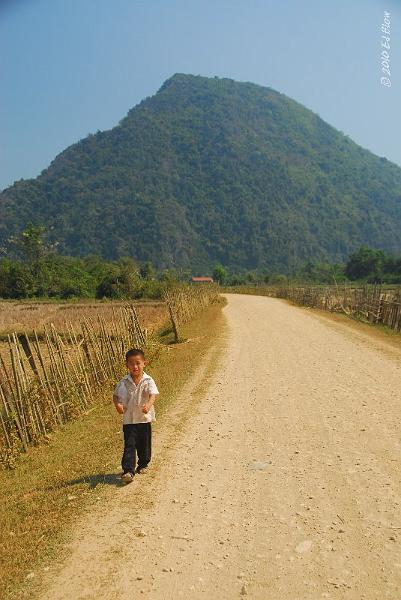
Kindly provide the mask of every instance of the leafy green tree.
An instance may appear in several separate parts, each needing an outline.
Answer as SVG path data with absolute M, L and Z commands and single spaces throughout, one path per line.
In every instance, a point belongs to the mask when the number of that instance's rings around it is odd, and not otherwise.
M 140 276 L 138 270 L 137 262 L 127 256 L 114 263 L 109 263 L 108 270 L 99 283 L 96 292 L 97 297 L 122 298 L 139 298 L 143 296 L 145 286 L 145 282 Z
M 346 265 L 346 275 L 352 280 L 367 278 L 371 281 L 381 281 L 383 274 L 383 266 L 386 258 L 385 253 L 381 250 L 370 248 L 366 246 L 361 246 L 359 250 L 350 255 L 349 259 Z
M 95 282 L 82 259 L 71 257 L 61 256 L 53 254 L 46 259 L 47 268 L 49 273 L 49 279 L 48 296 L 53 297 L 60 297 L 64 299 L 74 298 L 94 297 L 96 288 Z
M 129 257 L 123 257 L 117 261 L 120 271 L 120 282 L 127 298 L 137 298 L 141 297 L 143 293 L 144 283 L 139 272 L 139 267 L 136 261 Z
M 269 284 L 274 285 L 285 285 L 288 283 L 288 279 L 286 275 L 278 273 L 275 273 L 270 276 Z
M 246 282 L 245 276 L 243 274 L 237 273 L 239 274 L 230 274 L 226 283 L 230 286 L 237 286 L 245 284 Z
M 99 298 L 110 298 L 117 299 L 122 298 L 126 295 L 125 292 L 123 282 L 121 278 L 120 270 L 117 265 L 110 265 L 108 272 L 99 283 L 96 290 L 96 296 Z
M 259 282 L 260 280 L 260 278 L 258 274 L 255 270 L 250 270 L 246 275 L 246 280 L 250 283 L 255 284 Z
M 155 276 L 155 269 L 151 261 L 146 261 L 146 262 L 142 264 L 139 271 L 140 275 L 143 279 L 153 279 Z
M 22 252 L 22 259 L 30 265 L 36 265 L 42 262 L 45 256 L 46 250 L 44 239 L 46 228 L 43 226 L 36 226 L 30 221 L 23 232 L 22 232 L 19 245 Z
M 27 287 L 27 295 L 47 296 L 50 282 L 50 276 L 46 259 L 51 250 L 50 246 L 46 246 L 45 237 L 46 228 L 41 225 L 35 225 L 31 222 L 28 222 L 25 228 L 18 237 L 11 238 L 11 242 L 17 255 L 26 268 L 22 269 L 16 266 L 13 274 L 18 280 L 21 286 L 18 293 L 22 293 L 23 286 L 20 276 L 27 280 L 29 270 L 29 284 Z M 21 274 L 24 270 L 24 275 Z M 17 277 L 17 270 L 19 274 Z
M 224 267 L 220 264 L 218 264 L 214 267 L 213 274 L 213 279 L 216 281 L 222 286 L 227 278 L 227 272 Z
M 8 281 L 8 285 L 9 293 L 8 297 L 13 298 L 23 298 L 35 296 L 37 291 L 37 283 L 31 269 L 30 269 L 28 265 L 16 260 L 11 266 L 9 270 Z
M 301 282 L 323 283 L 330 284 L 342 282 L 346 280 L 345 271 L 345 265 L 334 263 L 334 264 L 319 262 L 314 262 L 308 261 L 302 268 L 298 270 L 295 276 L 295 279 Z
M 163 282 L 169 285 L 175 285 L 180 281 L 179 276 L 175 270 L 173 269 L 166 269 L 161 273 L 160 280 Z

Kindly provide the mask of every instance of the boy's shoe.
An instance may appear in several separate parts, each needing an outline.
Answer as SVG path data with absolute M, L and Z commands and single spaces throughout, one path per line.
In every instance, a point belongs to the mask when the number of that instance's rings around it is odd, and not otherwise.
M 144 474 L 148 472 L 149 471 L 149 467 L 145 466 L 147 467 L 137 467 L 135 472 L 138 474 Z
M 134 475 L 134 474 L 130 472 L 125 472 L 127 473 L 123 473 L 123 474 L 121 477 L 122 481 L 127 484 L 133 481 Z

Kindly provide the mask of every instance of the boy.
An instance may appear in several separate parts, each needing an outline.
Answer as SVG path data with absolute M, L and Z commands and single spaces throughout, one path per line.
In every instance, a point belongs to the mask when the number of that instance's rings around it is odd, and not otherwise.
M 127 351 L 125 358 L 129 373 L 120 380 L 114 389 L 113 399 L 117 412 L 123 416 L 124 450 L 122 458 L 122 480 L 126 483 L 132 482 L 135 474 L 144 473 L 151 458 L 151 422 L 155 420 L 154 402 L 159 392 L 154 379 L 144 372 L 144 366 L 148 363 L 142 350 L 134 348 Z M 136 451 L 138 455 L 138 465 L 136 468 Z

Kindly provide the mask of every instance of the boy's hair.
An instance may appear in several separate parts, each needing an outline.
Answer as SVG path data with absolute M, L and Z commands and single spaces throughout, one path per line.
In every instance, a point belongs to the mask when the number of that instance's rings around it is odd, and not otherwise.
M 141 356 L 145 361 L 145 355 L 142 349 L 134 348 L 127 351 L 125 357 L 127 363 L 129 357 L 134 356 Z

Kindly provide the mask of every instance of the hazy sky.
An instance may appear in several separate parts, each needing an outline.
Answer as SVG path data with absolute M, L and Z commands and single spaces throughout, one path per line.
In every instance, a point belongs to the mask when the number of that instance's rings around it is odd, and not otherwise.
M 21 178 L 35 177 L 66 147 L 92 132 L 111 128 L 140 100 L 155 93 L 166 79 L 177 72 L 226 77 L 272 87 L 300 102 L 364 147 L 401 165 L 401 1 L 395 0 L 54 0 L 0 0 L 0 189 Z M 391 88 L 381 84 L 380 46 L 381 26 L 385 9 L 391 14 L 390 50 Z

